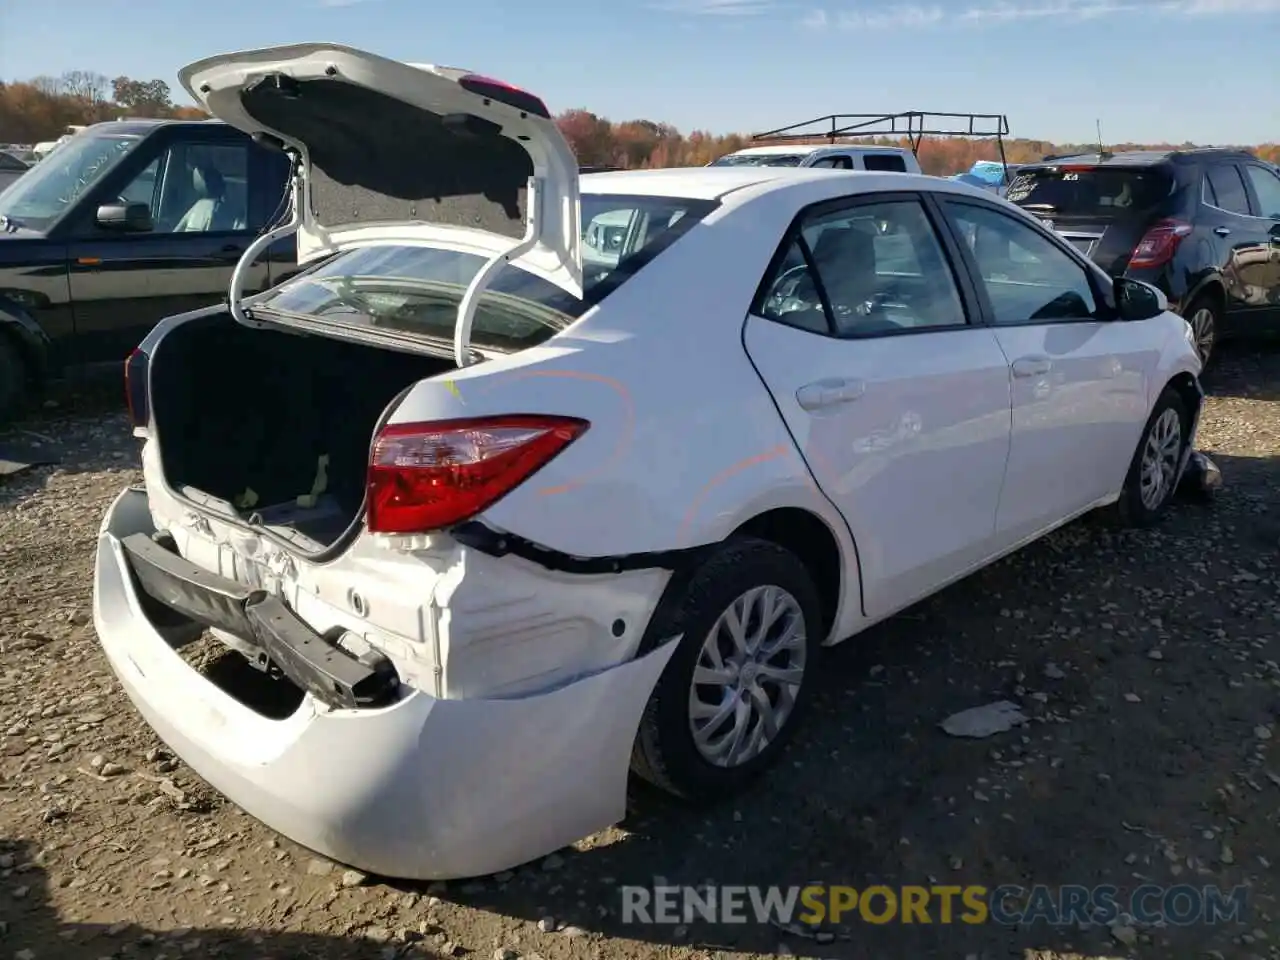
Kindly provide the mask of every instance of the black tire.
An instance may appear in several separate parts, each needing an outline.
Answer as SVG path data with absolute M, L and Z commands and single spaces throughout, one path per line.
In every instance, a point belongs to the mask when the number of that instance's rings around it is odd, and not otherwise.
M 4 423 L 16 417 L 25 404 L 28 384 L 27 370 L 23 358 L 16 345 L 4 333 L 0 331 L 0 423 Z
M 1222 325 L 1222 310 L 1215 297 L 1203 294 L 1196 298 L 1184 312 L 1184 316 L 1193 333 L 1196 348 L 1201 360 L 1203 370 L 1207 370 L 1214 357 L 1219 342 Z
M 1166 387 L 1159 397 L 1143 430 L 1128 471 L 1120 497 L 1112 509 L 1112 519 L 1124 526 L 1143 528 L 1152 526 L 1162 518 L 1177 490 L 1177 466 L 1181 464 L 1189 439 L 1190 419 L 1186 406 L 1179 394 L 1171 387 Z M 1167 429 L 1169 422 L 1165 416 L 1170 410 L 1176 417 L 1178 440 L 1173 479 L 1166 483 L 1162 493 L 1150 500 L 1144 500 L 1143 487 L 1143 464 L 1149 445 L 1159 446 L 1160 431 Z
M 824 636 L 819 595 L 803 563 L 791 552 L 771 542 L 750 538 L 736 538 L 695 570 L 674 602 L 661 604 L 645 637 L 657 641 L 682 632 L 683 637 L 658 682 L 643 714 L 633 752 L 632 769 L 637 775 L 665 791 L 691 802 L 712 802 L 736 792 L 774 763 L 802 720 L 816 683 L 817 661 Z M 795 600 L 803 626 L 803 673 L 790 710 L 777 733 L 754 757 L 734 766 L 716 766 L 698 750 L 691 727 L 690 698 L 695 670 L 713 626 L 737 599 L 755 587 L 778 586 Z

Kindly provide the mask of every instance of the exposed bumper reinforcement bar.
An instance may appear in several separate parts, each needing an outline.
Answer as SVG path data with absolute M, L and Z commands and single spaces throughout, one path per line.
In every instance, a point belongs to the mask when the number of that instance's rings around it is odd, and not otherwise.
M 297 617 L 281 599 L 203 570 L 141 532 L 120 540 L 132 575 L 145 595 L 189 620 L 256 642 L 282 674 L 321 702 L 336 708 L 354 709 L 384 706 L 395 699 L 401 682 L 392 665 L 383 657 L 367 663 L 337 646 L 335 637 L 320 636 Z

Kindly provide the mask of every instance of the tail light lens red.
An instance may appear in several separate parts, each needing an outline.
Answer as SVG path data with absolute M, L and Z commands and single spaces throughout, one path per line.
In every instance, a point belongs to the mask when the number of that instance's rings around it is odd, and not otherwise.
M 587 421 L 562 417 L 530 415 L 513 415 L 487 418 L 388 425 L 381 430 L 374 442 L 367 482 L 367 525 L 370 532 L 390 534 L 423 533 L 455 525 L 486 509 L 548 463 L 588 428 Z
M 150 419 L 148 377 L 149 369 L 149 355 L 140 349 L 134 349 L 127 358 L 125 364 L 125 386 L 126 398 L 131 425 L 135 427 L 147 427 Z
M 1158 222 L 1146 232 L 1135 248 L 1129 260 L 1129 268 L 1149 268 L 1162 266 L 1172 259 L 1183 239 L 1192 232 L 1191 224 L 1178 220 L 1166 219 Z

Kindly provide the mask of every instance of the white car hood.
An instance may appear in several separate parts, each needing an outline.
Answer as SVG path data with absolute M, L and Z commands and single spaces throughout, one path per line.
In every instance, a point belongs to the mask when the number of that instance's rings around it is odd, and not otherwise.
M 581 235 L 577 160 L 541 101 L 529 94 L 464 70 L 399 62 L 337 44 L 309 43 L 220 55 L 188 65 L 178 75 L 187 92 L 213 115 L 263 141 L 298 150 L 302 160 L 305 202 L 297 237 L 301 264 L 350 247 L 391 243 L 418 243 L 494 257 L 523 244 L 516 262 L 580 297 L 582 293 Z

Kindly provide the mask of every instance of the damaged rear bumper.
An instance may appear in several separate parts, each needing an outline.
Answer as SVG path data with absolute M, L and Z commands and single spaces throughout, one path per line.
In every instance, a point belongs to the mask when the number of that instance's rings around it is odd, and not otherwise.
M 184 567 L 137 575 L 138 533 L 149 539 L 152 529 L 144 492 L 128 489 L 112 504 L 99 533 L 93 612 L 102 647 L 130 698 L 159 736 L 196 772 L 250 814 L 299 843 L 336 860 L 377 874 L 416 879 L 445 879 L 493 873 L 529 861 L 619 821 L 624 815 L 630 753 L 642 710 L 675 645 L 669 641 L 647 655 L 544 693 L 504 700 L 446 700 L 401 686 L 399 699 L 385 706 L 335 709 L 309 693 L 291 717 L 277 721 L 258 714 L 212 683 L 181 658 L 147 614 L 148 598 L 136 585 L 150 575 L 149 592 L 178 591 L 180 604 L 212 604 L 222 616 L 253 608 L 218 584 L 199 585 Z

